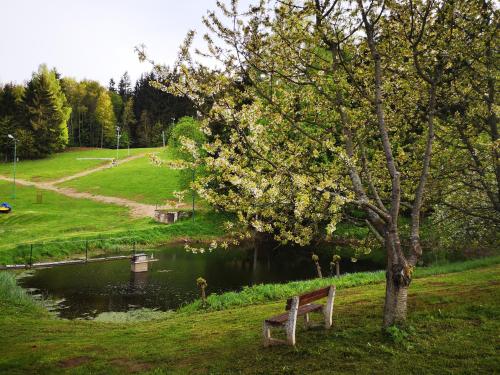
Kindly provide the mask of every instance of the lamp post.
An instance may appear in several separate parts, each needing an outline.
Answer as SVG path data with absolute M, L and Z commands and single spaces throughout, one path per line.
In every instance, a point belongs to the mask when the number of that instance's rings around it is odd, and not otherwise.
M 17 152 L 17 140 L 13 135 L 9 134 L 8 133 L 8 138 L 12 139 L 14 142 L 14 155 L 13 174 L 13 199 L 17 198 L 16 197 L 16 172 Z
M 118 160 L 119 145 L 120 137 L 120 127 L 116 127 L 117 133 L 117 143 L 116 156 L 116 160 Z

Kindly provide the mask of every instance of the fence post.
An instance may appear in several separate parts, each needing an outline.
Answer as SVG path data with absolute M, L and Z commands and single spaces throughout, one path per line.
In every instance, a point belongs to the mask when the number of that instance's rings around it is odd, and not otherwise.
M 136 242 L 134 239 L 133 244 L 133 253 L 135 256 L 136 252 Z
M 87 264 L 88 260 L 88 240 L 86 240 L 85 243 L 85 251 L 86 257 L 85 259 Z
M 33 263 L 32 262 L 33 248 L 33 244 L 30 244 L 30 268 L 31 268 Z

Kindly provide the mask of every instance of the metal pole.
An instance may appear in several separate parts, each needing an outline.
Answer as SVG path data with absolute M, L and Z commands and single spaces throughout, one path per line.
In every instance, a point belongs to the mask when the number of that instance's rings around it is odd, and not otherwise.
M 194 223 L 195 215 L 195 191 L 193 186 L 192 188 L 192 220 Z M 192 178 L 192 182 L 194 185 L 195 179 L 195 168 L 193 165 Z M 195 142 L 195 130 L 193 126 L 193 132 L 192 134 L 193 142 Z
M 136 252 L 136 241 L 133 241 L 133 253 L 135 256 Z
M 117 143 L 116 156 L 116 160 L 118 160 L 119 145 L 120 137 L 120 129 L 121 128 L 117 127 Z
M 194 223 L 195 213 L 195 191 L 193 187 L 192 190 L 192 219 Z M 192 181 L 194 185 L 195 177 L 195 170 L 193 166 L 192 177 Z
M 162 133 L 163 147 L 164 149 L 165 145 L 165 133 L 163 129 Z
M 17 141 L 18 140 L 14 139 L 14 158 L 13 177 L 13 199 L 16 199 L 16 172 L 17 154 Z
M 33 248 L 33 244 L 30 244 L 30 268 L 31 268 L 33 263 L 32 262 Z
M 86 264 L 88 261 L 88 240 L 86 240 L 85 244 L 86 260 Z

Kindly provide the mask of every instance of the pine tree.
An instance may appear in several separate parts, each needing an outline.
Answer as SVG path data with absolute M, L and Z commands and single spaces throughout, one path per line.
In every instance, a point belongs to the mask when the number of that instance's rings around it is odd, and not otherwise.
M 131 92 L 131 81 L 128 72 L 125 72 L 121 78 L 118 85 L 118 92 L 124 101 L 130 96 Z
M 134 105 L 134 100 L 131 96 L 127 101 L 124 106 L 122 117 L 122 125 L 124 136 L 127 135 L 128 142 L 133 145 L 133 135 L 135 132 L 136 120 L 133 109 Z
M 112 92 L 116 92 L 115 83 L 114 79 L 112 77 L 109 82 L 108 90 Z
M 28 83 L 23 100 L 27 120 L 26 129 L 28 133 L 31 133 L 36 142 L 33 148 L 26 151 L 28 157 L 43 157 L 55 152 L 62 151 L 68 143 L 68 135 L 67 122 L 70 116 L 71 108 L 68 104 L 54 71 L 49 71 L 46 65 L 40 65 L 38 72 L 33 74 L 32 78 Z

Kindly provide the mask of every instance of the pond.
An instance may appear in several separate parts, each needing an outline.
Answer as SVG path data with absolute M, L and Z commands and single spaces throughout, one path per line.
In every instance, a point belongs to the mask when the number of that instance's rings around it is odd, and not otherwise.
M 124 311 L 140 308 L 158 309 L 163 311 L 175 309 L 198 298 L 199 294 L 195 278 L 202 277 L 208 281 L 207 294 L 241 290 L 242 287 L 261 283 L 277 283 L 314 278 L 317 274 L 309 250 L 302 248 L 281 248 L 265 251 L 259 250 L 255 261 L 256 252 L 252 249 L 217 250 L 211 253 L 195 254 L 187 252 L 181 247 L 167 247 L 153 251 L 156 262 L 151 263 L 148 272 L 131 273 L 129 259 L 64 266 L 35 270 L 28 276 L 20 279 L 19 284 L 47 298 L 60 301 L 56 306 L 56 310 L 62 318 L 91 318 L 103 312 Z M 361 259 L 354 264 L 347 258 L 343 258 L 341 264 L 341 273 L 383 269 L 381 262 L 370 259 Z M 331 252 L 323 254 L 319 253 L 322 263 L 323 274 L 328 275 Z

